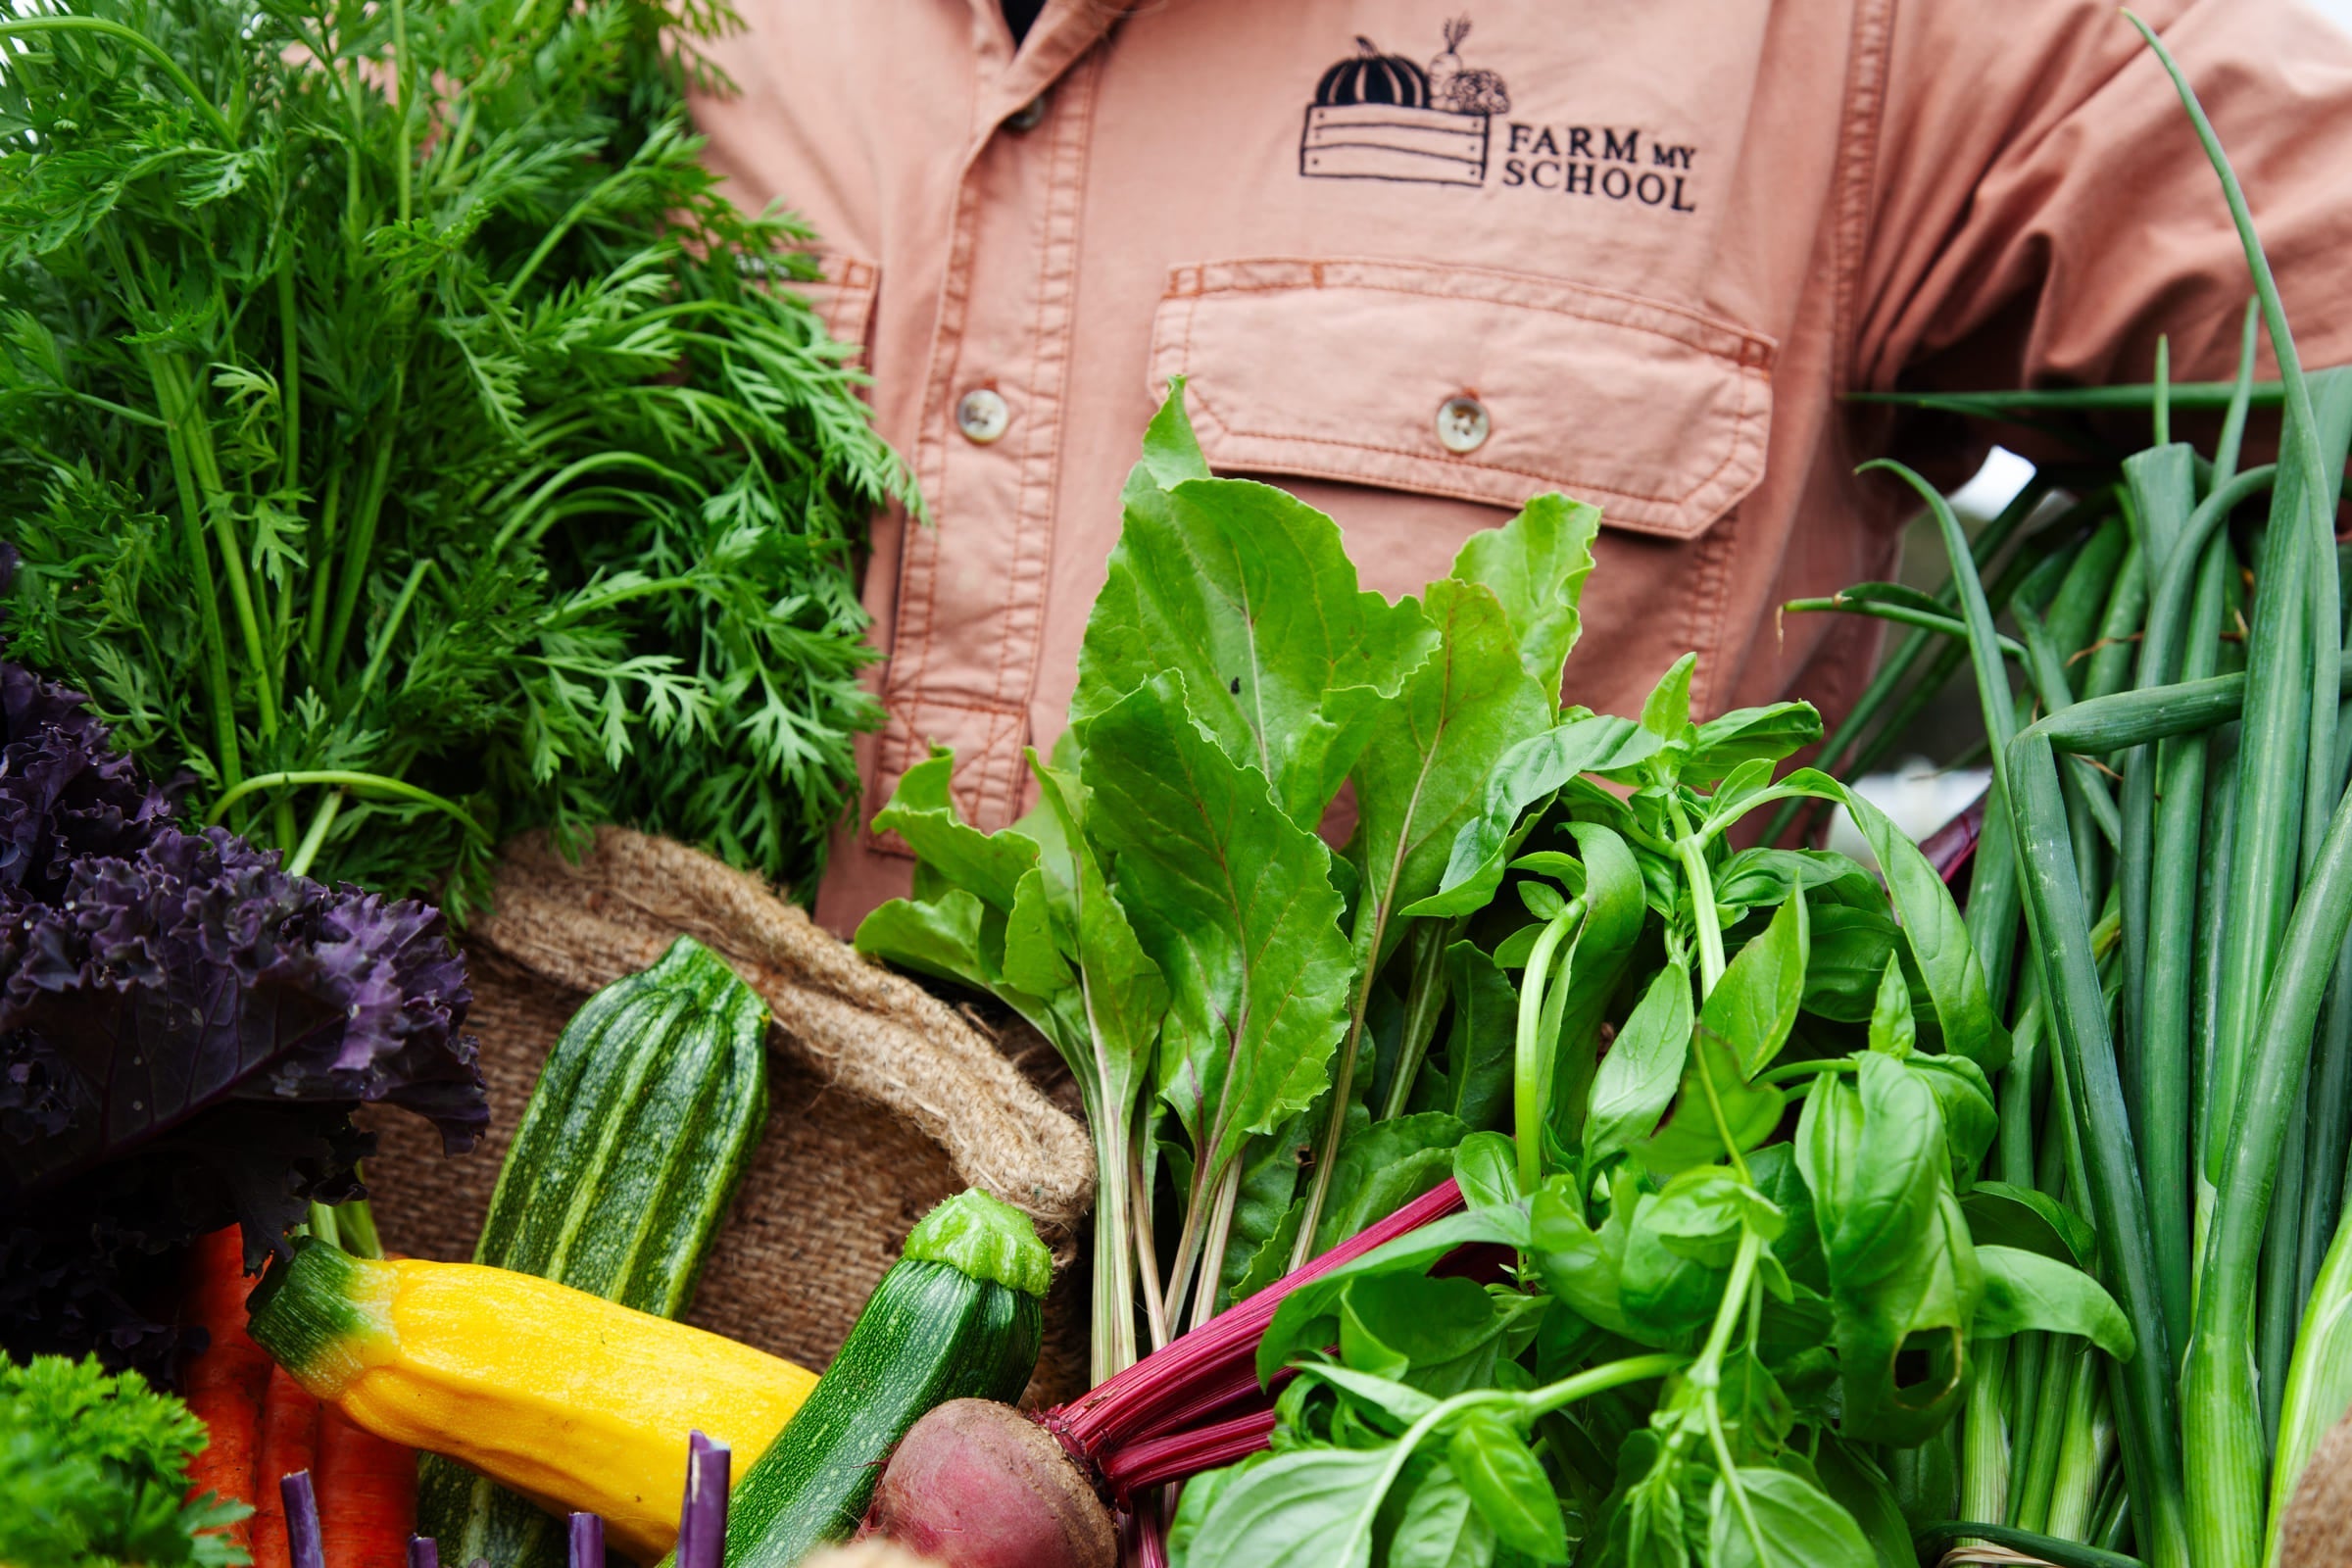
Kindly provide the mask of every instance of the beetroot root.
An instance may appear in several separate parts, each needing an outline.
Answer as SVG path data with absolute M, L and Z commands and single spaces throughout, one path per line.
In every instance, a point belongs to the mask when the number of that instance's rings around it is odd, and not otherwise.
M 1051 1434 L 1009 1406 L 977 1399 L 956 1399 L 936 1407 L 910 1427 L 886 1465 L 866 1514 L 865 1531 L 955 1568 L 1116 1568 L 1116 1534 L 1111 1517 L 1084 1476 Z

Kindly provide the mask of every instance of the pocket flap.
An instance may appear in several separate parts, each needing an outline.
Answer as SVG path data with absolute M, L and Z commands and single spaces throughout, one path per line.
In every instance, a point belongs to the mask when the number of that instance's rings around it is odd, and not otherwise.
M 1208 462 L 1218 469 L 1290 474 L 1455 497 L 1516 508 L 1531 494 L 1556 489 L 1601 506 L 1608 525 L 1676 538 L 1694 538 L 1747 494 L 1762 476 L 1770 419 L 1773 340 L 1699 312 L 1550 278 L 1510 272 L 1389 262 L 1267 259 L 1177 267 L 1155 317 L 1152 372 L 1155 396 L 1177 375 L 1187 377 L 1187 406 Z

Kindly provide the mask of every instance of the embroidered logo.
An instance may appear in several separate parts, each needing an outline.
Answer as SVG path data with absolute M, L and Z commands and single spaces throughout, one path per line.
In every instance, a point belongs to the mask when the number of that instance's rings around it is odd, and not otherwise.
M 1356 52 L 1323 72 L 1301 135 L 1299 172 L 1303 177 L 1376 180 L 1486 187 L 1500 118 L 1509 115 L 1513 102 L 1503 77 L 1495 71 L 1466 65 L 1459 50 L 1472 25 L 1464 16 L 1443 24 L 1444 49 L 1423 66 L 1358 35 Z M 1695 212 L 1689 188 L 1695 147 L 1668 143 L 1640 129 L 1505 121 L 1498 187 L 1625 201 L 1681 214 Z
M 1394 180 L 1479 186 L 1486 180 L 1492 115 L 1508 112 L 1510 99 L 1501 76 L 1491 71 L 1466 69 L 1457 50 L 1470 25 L 1466 17 L 1445 24 L 1446 48 L 1425 69 L 1404 56 L 1385 54 L 1370 38 L 1357 37 L 1358 53 L 1329 68 L 1318 82 L 1314 105 L 1307 110 L 1300 150 L 1300 173 L 1309 177 Z

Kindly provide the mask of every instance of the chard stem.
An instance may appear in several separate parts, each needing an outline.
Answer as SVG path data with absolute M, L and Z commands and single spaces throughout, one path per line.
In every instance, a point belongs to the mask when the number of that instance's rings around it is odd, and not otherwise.
M 1379 1119 L 1394 1119 L 1404 1113 L 1411 1088 L 1434 1038 L 1437 1021 L 1446 1004 L 1449 989 L 1444 960 L 1457 922 L 1424 920 L 1417 923 L 1412 937 L 1414 956 L 1398 1058 Z
M 1097 1128 L 1098 1185 L 1090 1356 L 1091 1383 L 1098 1385 L 1135 1361 L 1137 1352 L 1130 1282 L 1135 1252 L 1130 1234 L 1135 1214 L 1128 1190 L 1131 1164 L 1123 1127 L 1117 1120 L 1106 1118 L 1099 1102 L 1088 1108 Z
M 1135 1259 L 1135 1272 L 1154 1351 L 1165 1347 L 1172 1337 L 1165 1300 L 1161 1292 L 1154 1239 L 1150 1186 L 1143 1168 L 1141 1138 L 1129 1140 L 1132 1170 L 1129 1191 L 1133 1213 L 1131 1234 Z
M 1532 1193 L 1542 1182 L 1543 1062 L 1542 1017 L 1544 995 L 1553 956 L 1582 908 L 1582 900 L 1572 903 L 1539 934 L 1523 977 L 1516 1020 L 1513 1095 L 1518 1180 L 1522 1191 Z
M 1229 1162 L 1215 1192 L 1212 1210 L 1200 1254 L 1198 1285 L 1192 1315 L 1193 1327 L 1198 1328 L 1216 1314 L 1216 1298 L 1222 1285 L 1223 1258 L 1227 1247 L 1242 1175 L 1243 1161 L 1238 1157 Z

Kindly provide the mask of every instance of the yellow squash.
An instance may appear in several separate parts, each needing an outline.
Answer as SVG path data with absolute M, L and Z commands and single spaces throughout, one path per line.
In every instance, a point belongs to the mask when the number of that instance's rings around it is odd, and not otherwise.
M 365 1260 L 306 1240 L 291 1262 L 274 1265 L 251 1297 L 252 1336 L 310 1392 L 377 1436 L 461 1461 L 553 1509 L 598 1513 L 613 1545 L 649 1562 L 670 1549 L 677 1532 L 690 1429 L 732 1446 L 741 1476 L 815 1388 L 816 1374 L 722 1337 L 625 1307 L 534 1276 L 472 1264 Z

